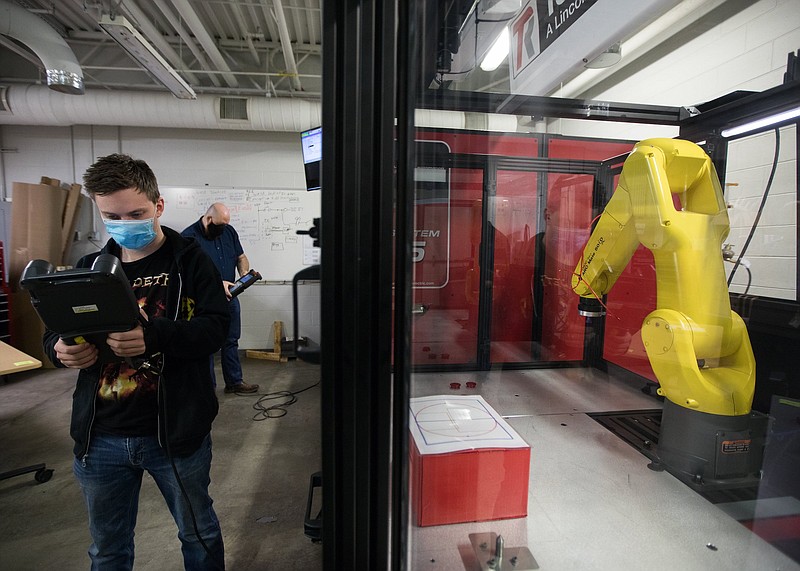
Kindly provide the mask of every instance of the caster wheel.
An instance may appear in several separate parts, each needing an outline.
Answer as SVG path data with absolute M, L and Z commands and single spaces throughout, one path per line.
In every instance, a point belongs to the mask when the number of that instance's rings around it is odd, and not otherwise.
M 53 473 L 53 469 L 48 469 L 42 468 L 35 472 L 34 479 L 39 483 L 43 483 L 49 481 L 51 478 Z

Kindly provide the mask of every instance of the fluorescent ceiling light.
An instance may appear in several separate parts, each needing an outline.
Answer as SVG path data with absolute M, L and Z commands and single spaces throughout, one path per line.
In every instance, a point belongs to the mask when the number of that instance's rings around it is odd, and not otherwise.
M 730 137 L 755 130 L 775 124 L 783 122 L 796 117 L 800 116 L 800 106 L 780 113 L 735 127 L 721 131 L 722 137 Z
M 481 69 L 485 71 L 494 71 L 507 57 L 510 48 L 509 37 L 509 27 L 504 27 L 480 64 Z
M 108 15 L 103 15 L 99 22 L 100 27 L 153 76 L 157 80 L 173 93 L 179 99 L 196 99 L 196 95 L 192 88 L 178 74 L 155 49 L 124 17 L 119 15 L 112 17 Z

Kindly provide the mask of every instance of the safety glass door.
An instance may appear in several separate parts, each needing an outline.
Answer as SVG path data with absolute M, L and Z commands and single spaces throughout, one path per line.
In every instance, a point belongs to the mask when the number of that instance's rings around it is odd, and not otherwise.
M 577 314 L 577 298 L 571 289 L 571 277 L 590 229 L 597 163 L 452 154 L 444 144 L 417 141 L 418 164 L 415 170 L 414 236 L 412 250 L 413 277 L 411 362 L 416 370 L 489 369 L 496 365 L 519 366 L 546 363 L 579 362 L 584 359 L 584 319 Z
M 521 164 L 507 169 L 500 163 L 499 168 L 488 173 L 494 193 L 490 198 L 489 221 L 486 227 L 491 239 L 493 271 L 487 285 L 492 289 L 486 294 L 491 297 L 488 365 L 521 366 L 575 362 L 581 362 L 585 355 L 585 319 L 577 314 L 577 297 L 571 289 L 571 280 L 590 229 L 595 189 L 597 163 L 540 159 L 523 169 Z
M 415 171 L 414 233 L 412 251 L 412 324 L 411 363 L 418 368 L 476 368 L 478 361 L 480 281 L 480 248 L 483 201 L 483 170 L 476 168 L 445 168 L 434 159 L 441 156 L 441 150 L 436 144 L 423 145 L 431 153 Z
M 493 270 L 491 276 L 491 324 L 490 328 L 489 357 L 491 363 L 519 363 L 537 360 L 540 353 L 537 338 L 540 334 L 538 326 L 541 322 L 542 303 L 539 275 L 536 271 L 537 259 L 543 252 L 543 229 L 540 223 L 541 213 L 538 184 L 539 173 L 531 172 L 497 169 L 496 174 L 495 194 L 489 200 L 489 218 L 487 229 L 491 235 L 493 260 Z

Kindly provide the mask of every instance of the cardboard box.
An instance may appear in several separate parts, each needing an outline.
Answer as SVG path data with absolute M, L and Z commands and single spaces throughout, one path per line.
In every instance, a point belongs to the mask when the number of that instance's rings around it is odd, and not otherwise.
M 66 194 L 61 188 L 43 184 L 33 184 L 13 182 L 11 250 L 9 279 L 12 290 L 17 292 L 22 271 L 31 259 L 43 259 L 60 266 L 63 248 L 62 243 L 62 226 L 63 212 L 66 200 Z
M 66 198 L 62 216 L 62 249 L 61 264 L 68 265 L 69 257 L 74 240 L 74 236 L 81 204 L 81 185 L 77 184 L 66 185 L 62 183 L 62 188 L 66 194 Z
M 425 526 L 526 517 L 527 513 L 530 462 L 530 446 L 479 396 L 454 396 L 441 395 L 410 399 L 410 476 L 411 498 L 415 522 L 419 526 Z
M 42 350 L 42 336 L 44 328 L 38 316 L 31 306 L 29 294 L 19 288 L 19 280 L 26 265 L 33 259 L 44 259 L 56 266 L 64 264 L 64 255 L 69 251 L 80 198 L 80 185 L 69 185 L 64 189 L 59 180 L 42 177 L 40 184 L 13 182 L 11 228 L 11 246 L 9 254 L 10 318 L 11 343 L 17 348 L 41 361 L 45 367 L 53 367 Z

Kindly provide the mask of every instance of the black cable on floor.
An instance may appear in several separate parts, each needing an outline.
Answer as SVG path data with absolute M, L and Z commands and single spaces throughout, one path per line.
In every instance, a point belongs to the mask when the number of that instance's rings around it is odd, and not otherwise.
M 317 382 L 307 387 L 297 391 L 278 391 L 264 394 L 259 396 L 258 400 L 253 405 L 253 409 L 258 412 L 253 416 L 253 420 L 258 421 L 274 418 L 279 418 L 286 415 L 288 411 L 284 408 L 293 404 L 298 400 L 296 395 L 311 389 L 319 385 L 319 380 Z M 282 402 L 267 406 L 265 403 L 272 400 L 281 399 L 286 399 Z M 239 396 L 249 396 L 244 393 Z

